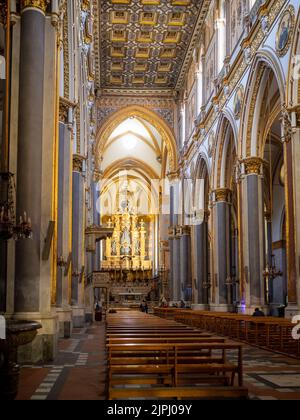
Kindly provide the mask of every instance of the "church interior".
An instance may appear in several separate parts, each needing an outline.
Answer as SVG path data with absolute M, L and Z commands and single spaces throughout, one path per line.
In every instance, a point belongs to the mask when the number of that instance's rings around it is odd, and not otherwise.
M 224 400 L 300 400 L 300 0 L 0 0 L 0 400 Z

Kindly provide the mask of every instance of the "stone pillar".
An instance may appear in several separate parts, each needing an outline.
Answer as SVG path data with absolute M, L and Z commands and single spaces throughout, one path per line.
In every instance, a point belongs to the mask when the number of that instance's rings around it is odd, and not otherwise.
M 208 227 L 207 212 L 202 223 L 195 227 L 195 258 L 196 272 L 197 294 L 197 308 L 194 309 L 207 309 L 208 301 L 208 288 L 205 287 L 208 281 L 209 266 L 208 243 Z
M 101 212 L 100 201 L 100 186 L 101 174 L 100 172 L 95 170 L 94 172 L 93 183 L 93 216 L 94 224 L 98 226 L 102 225 L 101 224 L 101 215 L 100 210 Z M 98 241 L 96 244 L 96 251 L 94 257 L 94 262 L 93 271 L 99 271 L 100 269 L 100 258 L 101 260 L 100 249 L 101 245 Z
M 174 242 L 175 238 L 174 225 L 174 186 L 170 184 L 170 212 L 169 235 L 170 257 L 170 281 L 169 285 L 170 297 L 171 300 L 174 300 Z
M 286 308 L 286 316 L 291 317 L 296 314 L 300 314 L 300 167 L 299 163 L 300 159 L 300 107 L 297 108 L 293 114 L 293 125 L 295 128 L 293 129 L 291 141 L 292 153 L 293 182 L 294 190 L 294 213 L 295 221 L 294 219 L 295 233 L 295 247 L 296 261 L 299 261 L 296 264 L 296 304 L 294 305 L 288 303 L 288 308 Z
M 215 244 L 216 280 L 216 307 L 212 309 L 220 311 L 227 311 L 232 309 L 232 299 L 231 301 L 232 294 L 227 283 L 230 274 L 230 228 L 231 208 L 230 199 L 231 191 L 225 188 L 220 188 L 215 191 L 215 202 L 214 206 L 215 216 L 215 236 L 214 234 Z
M 40 277 L 41 245 L 41 198 L 42 190 L 41 186 L 42 170 L 43 107 L 44 103 L 44 65 L 45 43 L 45 18 L 46 2 L 41 1 L 37 2 L 41 7 L 23 8 L 21 17 L 20 76 L 19 118 L 18 167 L 17 200 L 17 217 L 23 216 L 25 210 L 30 217 L 34 234 L 33 241 L 18 241 L 16 249 L 16 255 L 15 312 L 39 312 Z
M 263 190 L 263 178 L 261 174 L 261 170 L 263 162 L 260 158 L 254 157 L 250 157 L 244 160 L 245 171 L 245 175 L 242 181 L 244 194 L 243 204 L 244 228 L 244 268 L 246 303 L 246 311 L 250 313 L 257 307 L 264 307 L 265 303 L 265 282 L 263 276 L 265 265 L 264 232 L 264 213 Z
M 16 215 L 18 220 L 26 212 L 32 223 L 33 240 L 21 240 L 16 243 L 15 288 L 14 317 L 20 319 L 32 319 L 42 322 L 43 328 L 39 332 L 33 343 L 20 349 L 19 358 L 20 362 L 36 362 L 49 360 L 54 357 L 56 350 L 56 319 L 51 307 L 51 289 L 56 279 L 51 270 L 51 259 L 43 261 L 42 254 L 49 222 L 53 217 L 53 196 L 55 189 L 53 171 L 56 164 L 53 160 L 54 140 L 56 136 L 54 129 L 56 120 L 55 107 L 57 95 L 57 69 L 56 65 L 57 43 L 56 31 L 51 22 L 45 15 L 47 4 L 45 0 L 37 1 L 21 1 L 20 64 L 19 71 L 19 111 L 18 144 Z
M 57 239 L 57 257 L 62 259 L 67 262 L 72 252 L 72 223 L 70 210 L 72 206 L 72 113 L 72 109 L 76 106 L 64 98 L 60 98 L 59 129 L 58 188 L 58 216 Z M 56 303 L 59 325 L 59 333 L 60 337 L 68 337 L 71 335 L 72 323 L 72 311 L 70 305 L 70 284 L 72 273 L 71 266 L 67 272 L 65 266 L 59 267 L 58 265 L 57 272 Z
M 287 271 L 287 294 L 288 306 L 286 309 L 286 316 L 291 317 L 298 311 L 300 303 L 298 299 L 300 293 L 299 286 L 297 291 L 297 283 L 299 284 L 299 277 L 297 282 L 296 251 L 295 211 L 294 204 L 296 201 L 294 196 L 298 194 L 299 186 L 297 182 L 294 185 L 294 177 L 295 173 L 294 164 L 297 168 L 300 165 L 296 158 L 299 146 L 299 129 L 292 130 L 292 117 L 284 108 L 282 111 L 282 138 L 284 146 L 285 191 L 286 225 L 286 249 Z M 296 111 L 296 120 L 295 125 L 299 127 L 299 110 L 298 113 Z M 300 257 L 298 256 L 298 264 L 300 264 Z
M 72 215 L 72 269 L 73 267 L 71 290 L 71 303 L 73 311 L 73 325 L 76 329 L 84 326 L 84 309 L 81 304 L 79 288 L 84 280 L 81 275 L 84 264 L 83 255 L 83 229 L 85 225 L 84 214 L 84 188 L 83 167 L 84 159 L 82 156 L 74 154 L 73 157 L 73 182 Z
M 192 297 L 191 290 L 192 290 L 191 267 L 191 230 L 189 226 L 182 226 L 182 234 L 180 242 L 180 271 L 181 293 L 181 299 L 188 301 L 191 301 Z
M 266 233 L 267 239 L 267 253 L 266 260 L 270 268 L 272 265 L 272 257 L 273 251 L 272 246 L 273 242 L 272 235 L 272 218 L 271 214 L 269 211 L 265 212 Z M 268 299 L 268 304 L 272 304 L 273 300 L 273 281 L 270 281 L 268 287 L 268 296 L 265 297 Z
M 175 229 L 175 233 L 173 245 L 173 298 L 174 302 L 179 302 L 182 296 L 181 273 L 181 259 L 180 261 L 181 253 L 181 231 L 180 227 L 177 226 Z

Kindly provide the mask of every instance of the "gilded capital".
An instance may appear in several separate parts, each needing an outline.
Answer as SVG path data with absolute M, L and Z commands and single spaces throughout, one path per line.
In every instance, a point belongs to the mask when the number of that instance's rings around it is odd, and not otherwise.
M 46 13 L 47 7 L 49 3 L 49 0 L 21 0 L 21 11 L 22 11 L 27 8 L 35 8 L 40 10 Z
M 76 154 L 74 154 L 73 157 L 73 171 L 76 172 L 82 172 L 83 170 L 83 163 L 85 159 L 83 156 Z
M 250 157 L 245 159 L 244 158 L 243 162 L 245 166 L 245 171 L 247 176 L 248 175 L 254 174 L 258 175 L 261 173 L 261 169 L 263 162 L 263 161 L 261 158 L 257 157 Z
M 229 202 L 230 200 L 231 190 L 230 190 L 226 188 L 219 188 L 214 191 L 215 195 L 215 201 L 218 202 Z
M 103 172 L 95 169 L 93 174 L 93 178 L 94 182 L 98 183 L 99 182 L 101 181 L 103 174 Z
M 61 97 L 60 96 L 59 105 L 59 120 L 60 122 L 67 123 L 68 121 L 69 113 L 69 109 L 72 108 L 74 109 L 76 105 L 76 104 L 72 102 L 65 98 Z

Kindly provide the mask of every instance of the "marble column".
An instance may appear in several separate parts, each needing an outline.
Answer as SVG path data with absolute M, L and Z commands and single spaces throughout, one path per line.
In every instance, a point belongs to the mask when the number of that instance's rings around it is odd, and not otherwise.
M 170 276 L 169 287 L 170 299 L 173 300 L 174 298 L 174 241 L 175 237 L 174 232 L 174 186 L 170 184 L 170 213 L 169 232 L 169 236 L 170 258 Z
M 93 216 L 94 224 L 98 226 L 102 225 L 101 224 L 101 215 L 100 210 L 101 212 L 100 203 L 100 186 L 101 174 L 100 172 L 95 170 L 94 173 L 92 186 L 93 190 Z M 94 256 L 93 267 L 93 271 L 99 271 L 100 269 L 100 261 L 101 257 L 100 252 L 101 245 L 99 241 L 96 244 L 96 251 Z
M 228 310 L 231 308 L 232 302 L 231 298 L 232 294 L 227 283 L 230 274 L 230 218 L 231 208 L 230 199 L 231 191 L 225 188 L 220 188 L 215 191 L 215 204 L 214 208 L 215 212 L 215 245 L 217 269 L 216 271 L 217 275 L 217 279 L 216 283 L 217 291 L 216 301 L 217 305 L 216 310 Z
M 180 243 L 180 275 L 181 291 L 180 298 L 187 301 L 191 301 L 191 291 L 192 287 L 191 270 L 191 230 L 189 226 L 183 226 L 182 229 Z
M 195 227 L 195 245 L 196 253 L 195 251 L 196 267 L 196 278 L 198 295 L 197 302 L 198 305 L 208 305 L 208 289 L 204 287 L 208 280 L 209 267 L 208 265 L 209 261 L 208 248 L 208 224 L 207 217 L 205 217 L 202 223 Z
M 173 244 L 173 301 L 175 302 L 179 302 L 182 296 L 183 291 L 182 293 L 181 272 L 181 259 L 180 261 L 181 253 L 181 231 L 180 227 L 177 226 L 175 229 L 175 234 Z
M 285 314 L 289 317 L 293 315 L 299 306 L 297 286 L 296 240 L 295 221 L 295 206 L 294 208 L 295 190 L 300 187 L 294 183 L 294 165 L 299 166 L 299 162 L 294 160 L 294 154 L 296 154 L 297 146 L 297 130 L 292 130 L 292 125 L 291 116 L 284 108 L 282 111 L 282 136 L 284 152 L 285 187 L 285 199 L 286 221 L 286 250 L 287 272 L 287 294 L 288 306 Z
M 54 261 L 53 255 L 43 259 L 43 251 L 48 228 L 50 221 L 55 220 L 53 206 L 56 187 L 54 172 L 56 165 L 54 160 L 56 136 L 56 120 L 58 113 L 56 105 L 58 88 L 57 81 L 57 33 L 51 22 L 51 18 L 46 16 L 47 1 L 27 1 L 23 0 L 20 5 L 20 51 L 19 74 L 19 106 L 16 187 L 16 214 L 17 220 L 26 213 L 26 217 L 30 217 L 33 234 L 32 240 L 21 240 L 16 243 L 15 261 L 15 284 L 14 317 L 18 319 L 30 319 L 40 321 L 43 327 L 39 332 L 32 344 L 19 348 L 19 362 L 37 362 L 50 360 L 56 355 L 57 321 L 55 311 L 51 306 L 51 294 L 56 281 L 53 265 Z M 54 234 L 53 244 L 55 249 L 56 236 Z
M 263 180 L 261 173 L 263 161 L 259 158 L 255 157 L 250 157 L 244 160 L 245 171 L 245 175 L 242 181 L 243 185 L 244 195 L 243 206 L 245 243 L 244 241 L 244 273 L 246 284 L 246 308 L 250 314 L 255 307 L 263 307 L 265 304 L 265 282 L 263 276 L 265 265 L 264 224 Z
M 292 305 L 290 303 L 286 309 L 286 316 L 292 317 L 296 314 L 300 314 L 300 167 L 299 163 L 300 159 L 300 105 L 293 114 L 293 127 L 295 127 L 292 132 L 291 145 L 292 149 L 292 153 L 294 196 L 294 215 L 295 219 L 294 223 L 295 229 L 295 247 L 296 261 L 299 261 L 296 264 L 296 304 Z
M 84 265 L 83 256 L 83 238 L 84 216 L 84 180 L 82 172 L 83 170 L 84 158 L 79 155 L 73 155 L 73 173 L 72 216 L 72 266 L 73 270 L 71 288 L 71 303 L 73 310 L 73 325 L 75 328 L 84 326 L 84 313 L 82 313 L 81 306 L 79 288 L 81 286 L 80 279 L 82 270 Z
M 266 260 L 270 268 L 272 265 L 272 257 L 273 251 L 272 246 L 273 242 L 272 235 L 272 217 L 269 211 L 265 212 L 266 233 L 267 239 L 267 253 Z M 268 299 L 268 304 L 272 304 L 273 300 L 273 281 L 270 281 L 268 285 L 268 296 L 265 297 Z
M 42 188 L 41 184 L 42 172 L 43 145 L 42 141 L 43 137 L 44 77 L 45 31 L 45 19 L 46 1 L 35 2 L 41 7 L 24 7 L 21 16 L 20 74 L 19 117 L 18 158 L 17 189 L 17 219 L 25 213 L 31 218 L 33 233 L 33 241 L 18 241 L 16 247 L 15 312 L 39 312 L 40 308 L 41 242 L 41 212 Z
M 72 223 L 70 210 L 72 205 L 72 120 L 72 109 L 76 106 L 64 98 L 60 98 L 59 129 L 59 147 L 58 170 L 58 216 L 57 239 L 57 257 L 63 259 L 66 263 L 72 251 Z M 70 337 L 72 325 L 71 322 L 71 315 L 72 313 L 70 305 L 69 288 L 72 271 L 70 266 L 68 273 L 64 267 L 57 267 L 56 303 L 59 323 L 59 331 L 60 337 Z

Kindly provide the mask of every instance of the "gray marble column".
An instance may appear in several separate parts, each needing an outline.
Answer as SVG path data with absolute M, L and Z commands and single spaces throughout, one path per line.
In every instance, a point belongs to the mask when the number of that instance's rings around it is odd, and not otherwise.
M 63 247 L 64 225 L 63 221 L 64 205 L 64 169 L 65 147 L 65 125 L 60 121 L 59 128 L 59 157 L 58 180 L 58 217 L 57 240 L 57 257 L 63 256 Z M 56 301 L 57 306 L 62 306 L 63 300 L 63 273 L 62 269 L 58 266 L 57 273 Z
M 169 286 L 170 298 L 172 300 L 174 300 L 174 187 L 170 185 L 170 212 L 169 235 L 170 257 L 170 282 Z
M 215 202 L 216 228 L 216 240 L 217 258 L 218 290 L 218 301 L 219 305 L 231 305 L 231 292 L 228 288 L 226 282 L 230 275 L 230 216 L 231 206 L 229 202 L 230 191 L 226 189 L 219 189 L 215 191 L 216 204 Z
M 190 228 L 185 225 L 182 229 L 182 235 L 180 241 L 180 272 L 181 294 L 181 299 L 191 301 L 191 295 L 190 291 L 192 287 L 191 270 L 191 235 Z
M 100 201 L 100 195 L 99 184 L 101 177 L 100 179 L 100 174 L 98 171 L 94 171 L 93 188 L 93 216 L 94 224 L 101 226 Z M 100 242 L 96 242 L 96 253 L 94 254 L 93 269 L 95 271 L 99 271 L 100 269 Z
M 171 300 L 175 299 L 174 298 L 174 286 L 173 288 L 174 282 L 174 240 L 173 236 L 170 235 L 169 238 L 170 256 L 170 267 L 169 286 L 169 295 Z
M 33 241 L 23 240 L 17 242 L 16 247 L 15 312 L 39 312 L 40 308 L 41 244 L 44 239 L 41 230 L 42 216 L 41 212 L 42 194 L 42 156 L 44 89 L 44 64 L 45 42 L 45 16 L 42 10 L 35 8 L 26 8 L 22 11 L 21 18 L 20 72 L 19 119 L 18 152 L 17 190 L 17 217 L 23 216 L 25 210 L 31 219 L 33 232 Z
M 57 250 L 57 256 L 63 258 L 66 262 L 69 256 L 72 251 L 71 246 L 71 219 L 70 215 L 71 195 L 71 181 L 72 172 L 71 161 L 72 157 L 71 155 L 72 151 L 71 147 L 72 139 L 71 127 L 68 125 L 69 109 L 69 105 L 65 99 L 60 99 L 60 106 L 59 140 L 58 182 L 58 205 Z M 57 272 L 57 284 L 56 305 L 59 307 L 69 305 L 69 300 L 68 279 L 69 273 L 65 274 L 65 269 L 62 267 L 58 267 Z
M 196 261 L 196 277 L 198 293 L 198 304 L 208 304 L 208 289 L 203 287 L 204 284 L 208 282 L 208 274 L 209 270 L 208 263 L 208 224 L 205 219 L 202 224 L 196 226 L 195 231 L 196 253 L 195 257 Z
M 84 181 L 82 173 L 83 158 L 77 155 L 74 155 L 73 160 L 73 174 L 72 215 L 72 259 L 73 273 L 77 273 L 77 275 L 72 275 L 71 297 L 72 305 L 78 305 L 79 293 L 79 275 L 82 269 L 82 254 L 83 236 L 82 227 L 84 222 L 83 217 L 84 217 L 83 210 L 84 186 Z
M 177 229 L 176 235 L 173 242 L 173 299 L 175 302 L 180 300 L 182 296 L 181 275 L 181 259 L 180 261 L 181 253 L 181 238 L 180 234 Z
M 248 291 L 247 306 L 253 307 L 265 305 L 265 288 L 263 275 L 263 271 L 265 267 L 264 222 L 263 184 L 263 179 L 260 175 L 262 162 L 259 158 L 252 157 L 245 160 L 245 170 L 246 174 L 245 181 L 245 191 L 246 195 L 244 205 L 247 209 L 246 215 L 246 234 L 247 250 L 245 262 L 247 269 L 247 274 L 246 279 L 248 287 Z

